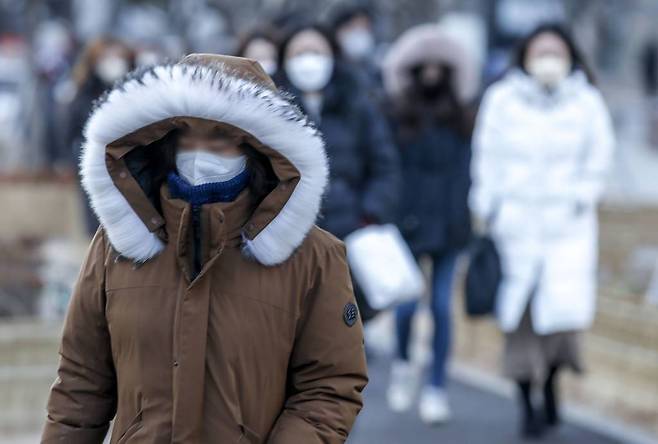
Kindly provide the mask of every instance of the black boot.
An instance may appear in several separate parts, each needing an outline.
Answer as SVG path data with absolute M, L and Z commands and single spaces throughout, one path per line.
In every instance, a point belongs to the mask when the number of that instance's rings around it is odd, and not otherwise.
M 545 416 L 546 424 L 550 427 L 554 427 L 560 424 L 559 405 L 557 380 L 557 376 L 559 368 L 556 366 L 552 366 L 549 370 L 548 375 L 543 388 Z
M 544 427 L 544 423 L 541 417 L 537 413 L 532 402 L 532 387 L 530 381 L 518 381 L 518 385 L 520 390 L 520 397 L 522 409 L 522 422 L 521 433 L 524 438 L 533 439 L 539 438 L 543 435 Z

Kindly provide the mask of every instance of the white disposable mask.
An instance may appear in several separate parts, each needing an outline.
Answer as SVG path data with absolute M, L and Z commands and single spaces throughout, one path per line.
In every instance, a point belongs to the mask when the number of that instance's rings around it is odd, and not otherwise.
M 534 77 L 541 84 L 549 88 L 554 88 L 569 75 L 570 68 L 570 64 L 565 58 L 552 55 L 538 56 L 529 61 L 527 68 L 530 75 Z
M 276 61 L 271 59 L 262 59 L 264 60 L 259 60 L 259 62 L 265 73 L 271 76 L 275 74 L 278 68 L 278 65 Z
M 118 80 L 129 71 L 129 67 L 128 63 L 124 58 L 117 56 L 105 56 L 96 64 L 95 69 L 96 74 L 104 83 L 111 84 Z
M 247 161 L 246 155 L 234 156 L 226 156 L 202 150 L 196 151 L 181 151 L 176 154 L 176 166 L 179 174 L 191 185 L 197 185 L 227 181 L 235 177 L 241 173 L 246 169 Z
M 286 73 L 292 84 L 303 92 L 307 93 L 320 91 L 326 87 L 330 80 L 334 69 L 334 61 L 332 57 L 327 55 L 311 53 L 303 53 L 292 58 L 285 62 L 285 67 Z
M 353 29 L 340 34 L 338 38 L 342 49 L 349 58 L 356 60 L 362 59 L 368 56 L 373 51 L 375 44 L 374 38 L 371 32 L 366 29 L 360 28 L 362 29 Z

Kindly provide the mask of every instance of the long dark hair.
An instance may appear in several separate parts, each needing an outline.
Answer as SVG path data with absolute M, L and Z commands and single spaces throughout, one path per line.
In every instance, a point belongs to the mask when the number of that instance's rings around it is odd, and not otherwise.
M 569 30 L 559 23 L 545 23 L 540 25 L 521 41 L 517 47 L 512 60 L 512 66 L 518 68 L 527 73 L 525 66 L 525 61 L 529 47 L 533 40 L 542 33 L 550 33 L 556 35 L 564 42 L 568 49 L 572 63 L 571 72 L 578 70 L 583 72 L 591 84 L 596 84 L 594 75 L 589 65 L 586 61 L 576 43 Z
M 443 65 L 445 76 L 436 97 L 432 99 L 425 99 L 419 84 L 419 79 L 424 65 L 420 64 L 409 68 L 410 74 L 414 80 L 405 93 L 400 96 L 390 109 L 400 128 L 400 136 L 405 137 L 413 137 L 416 132 L 421 129 L 424 123 L 436 124 L 452 128 L 465 137 L 470 137 L 473 126 L 473 122 L 468 110 L 460 101 L 457 96 L 455 84 L 455 70 L 453 66 Z

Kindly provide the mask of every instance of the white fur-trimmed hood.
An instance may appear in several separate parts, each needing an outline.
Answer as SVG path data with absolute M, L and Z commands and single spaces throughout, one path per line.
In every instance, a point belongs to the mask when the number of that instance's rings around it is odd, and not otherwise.
M 383 61 L 382 73 L 385 90 L 393 98 L 398 98 L 405 93 L 412 82 L 411 73 L 412 68 L 429 62 L 450 65 L 455 71 L 454 76 L 457 98 L 463 103 L 468 103 L 473 100 L 479 88 L 479 81 L 478 68 L 473 57 L 460 43 L 447 33 L 437 24 L 432 23 L 414 26 L 406 31 L 394 42 Z
M 132 75 L 105 95 L 98 104 L 87 122 L 80 166 L 83 186 L 100 221 L 114 249 L 123 256 L 141 263 L 157 255 L 164 247 L 163 241 L 148 228 L 116 185 L 106 164 L 106 147 L 114 141 L 156 122 L 175 117 L 192 117 L 226 123 L 239 128 L 284 157 L 300 172 L 300 178 L 292 193 L 278 214 L 250 241 L 245 235 L 244 250 L 263 265 L 274 265 L 285 261 L 302 242 L 316 221 L 328 176 L 328 167 L 322 137 L 301 112 L 290 100 L 256 78 L 237 71 L 227 63 L 210 64 L 172 64 L 157 66 Z

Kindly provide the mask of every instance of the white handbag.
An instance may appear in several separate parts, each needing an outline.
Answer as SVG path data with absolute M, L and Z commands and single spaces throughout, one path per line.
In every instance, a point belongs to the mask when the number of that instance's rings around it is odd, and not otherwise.
M 371 225 L 355 231 L 345 238 L 348 262 L 352 273 L 357 283 L 361 288 L 369 304 L 373 309 L 380 310 L 405 302 L 419 299 L 425 291 L 425 281 L 421 270 L 404 239 L 396 226 L 391 224 L 385 225 Z

